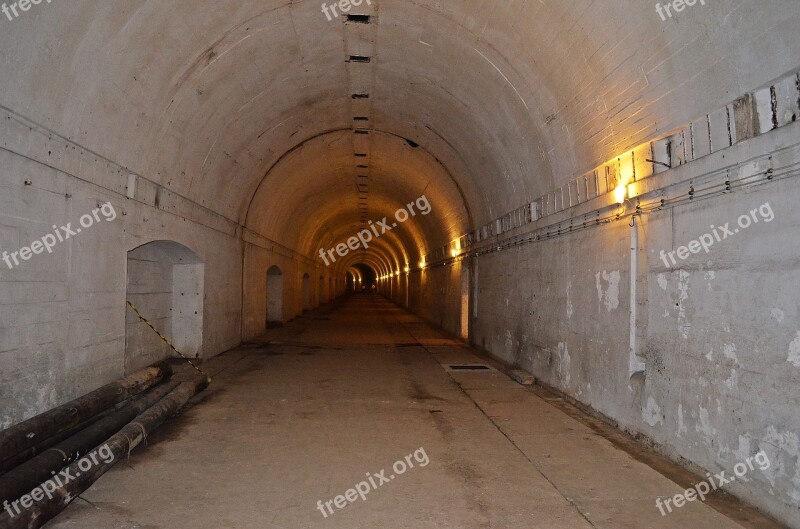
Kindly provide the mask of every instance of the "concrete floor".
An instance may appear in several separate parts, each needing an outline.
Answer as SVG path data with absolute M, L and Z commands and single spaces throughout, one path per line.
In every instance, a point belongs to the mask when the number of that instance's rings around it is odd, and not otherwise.
M 262 343 L 248 344 L 208 362 L 207 369 L 215 375 L 213 386 L 189 409 L 150 437 L 147 449 L 138 449 L 127 462 L 121 462 L 47 527 L 54 529 L 101 527 L 109 529 L 191 528 L 195 529 L 334 528 L 603 528 L 743 528 L 710 507 L 694 502 L 663 518 L 654 504 L 657 497 L 675 495 L 683 488 L 617 447 L 591 428 L 495 369 L 482 372 L 456 372 L 451 364 L 485 362 L 461 344 L 379 297 L 360 295 L 269 332 Z M 410 470 L 325 519 L 317 508 L 317 500 L 329 501 L 381 469 L 391 476 L 393 463 L 423 447 L 430 464 Z

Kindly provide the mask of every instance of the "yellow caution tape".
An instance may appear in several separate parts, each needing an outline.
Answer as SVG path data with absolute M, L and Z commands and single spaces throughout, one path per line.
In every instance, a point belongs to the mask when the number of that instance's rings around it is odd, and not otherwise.
M 131 307 L 141 321 L 143 322 L 154 332 L 176 353 L 190 364 L 197 371 L 208 378 L 209 382 L 211 381 L 211 377 L 203 371 L 190 359 L 183 354 L 173 345 L 171 341 L 164 336 L 146 319 L 132 302 L 126 299 L 127 304 Z

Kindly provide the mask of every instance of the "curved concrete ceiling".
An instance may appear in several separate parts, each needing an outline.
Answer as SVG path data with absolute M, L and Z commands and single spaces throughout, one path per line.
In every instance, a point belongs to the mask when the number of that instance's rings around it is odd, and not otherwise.
M 363 230 L 376 240 L 369 245 L 378 245 L 380 239 L 396 240 L 402 266 L 408 263 L 417 263 L 426 250 L 440 245 L 460 235 L 471 226 L 465 198 L 453 177 L 444 166 L 422 148 L 400 137 L 374 130 L 362 138 L 370 143 L 368 157 L 354 157 L 353 130 L 346 130 L 320 135 L 295 148 L 267 173 L 253 197 L 246 220 L 247 227 L 308 256 L 332 248 Z M 383 234 L 384 227 L 371 231 L 369 223 L 384 222 L 393 231 Z M 396 214 L 401 210 L 408 212 L 408 220 L 401 223 Z M 360 208 L 362 203 L 366 208 L 362 217 Z
M 399 268 L 469 230 L 531 200 L 617 154 L 722 105 L 762 80 L 788 72 L 800 50 L 783 48 L 768 32 L 783 25 L 798 25 L 797 2 L 730 0 L 724 7 L 711 4 L 687 14 L 667 32 L 651 3 L 626 0 L 607 5 L 585 0 L 540 1 L 374 0 L 356 11 L 373 16 L 369 25 L 325 18 L 318 1 L 91 1 L 53 4 L 4 27 L 2 67 L 16 75 L 0 78 L 3 105 L 269 238 L 312 257 L 357 233 L 367 220 L 379 220 L 425 193 L 433 207 L 431 216 L 417 216 L 373 245 L 372 267 Z M 341 261 L 345 267 L 355 263 L 360 251 Z M 754 67 L 755 57 L 767 54 L 773 58 Z M 351 61 L 351 56 L 370 57 L 369 63 Z

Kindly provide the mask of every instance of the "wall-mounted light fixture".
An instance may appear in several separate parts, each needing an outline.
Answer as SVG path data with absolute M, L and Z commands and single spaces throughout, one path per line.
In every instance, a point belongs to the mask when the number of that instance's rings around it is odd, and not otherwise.
M 635 175 L 635 170 L 633 152 L 628 155 L 625 155 L 619 158 L 619 176 L 618 185 L 614 191 L 615 200 L 618 204 L 622 204 L 629 198 L 628 185 L 636 180 Z
M 623 204 L 628 197 L 627 185 L 621 184 L 615 189 L 614 193 L 615 199 L 618 204 Z

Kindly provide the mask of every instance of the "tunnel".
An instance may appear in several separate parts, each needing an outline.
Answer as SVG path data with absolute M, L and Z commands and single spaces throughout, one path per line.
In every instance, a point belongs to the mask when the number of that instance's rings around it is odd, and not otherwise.
M 256 528 L 304 527 L 557 528 L 800 528 L 800 189 L 792 179 L 800 175 L 800 4 L 793 0 L 608 0 L 224 0 L 5 0 L 0 15 L 0 528 Z

